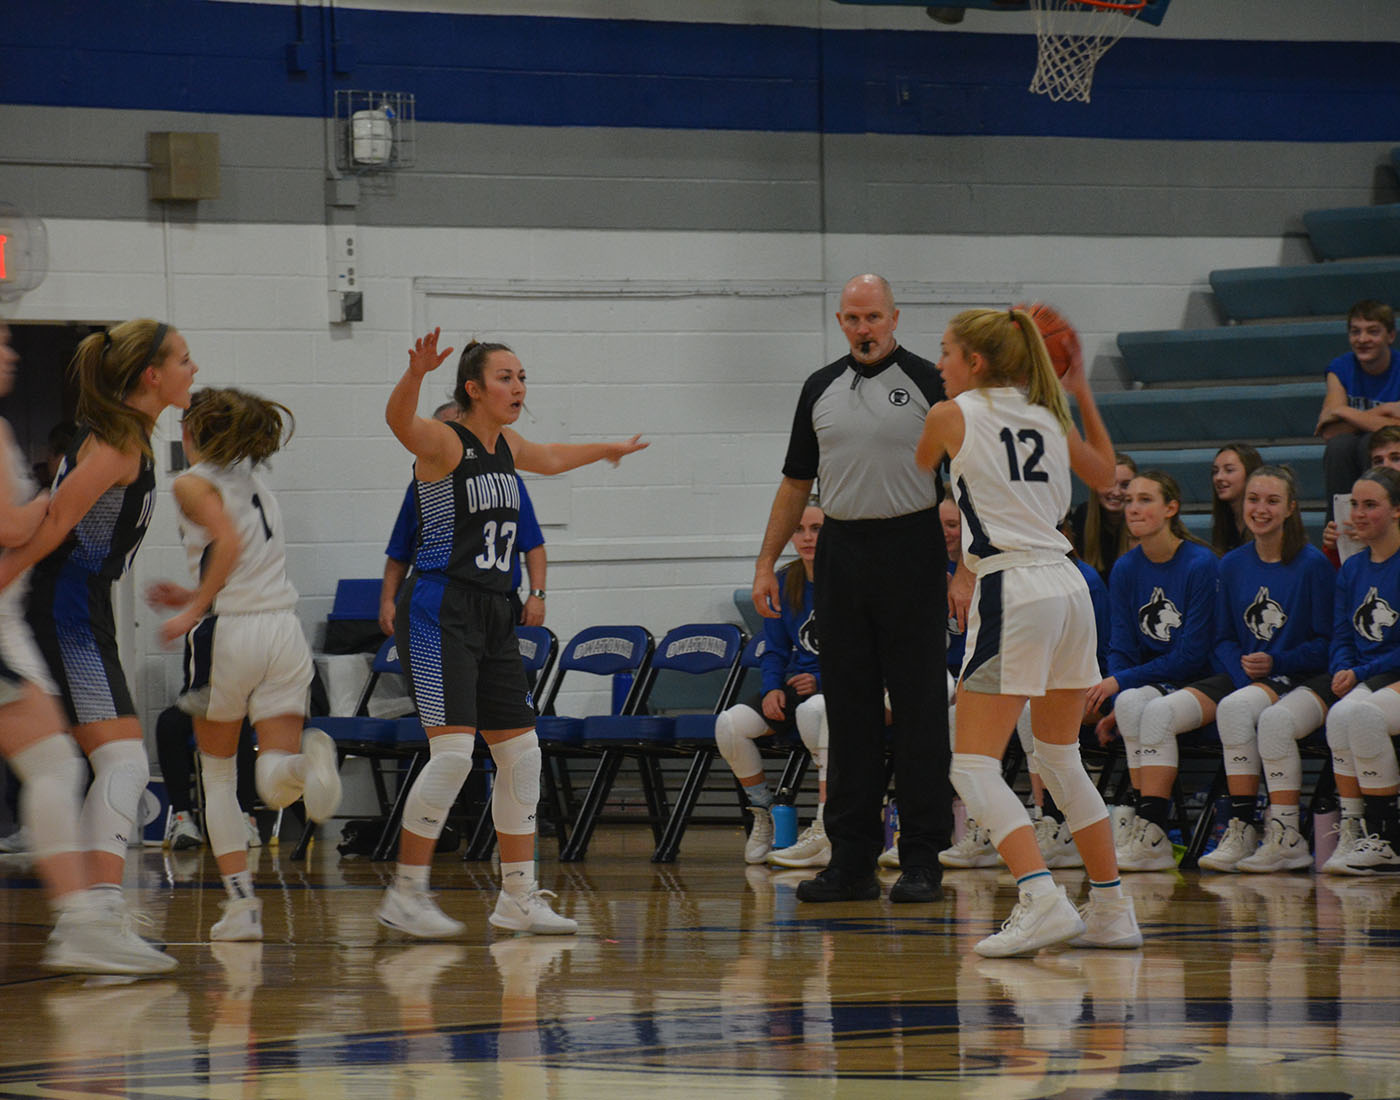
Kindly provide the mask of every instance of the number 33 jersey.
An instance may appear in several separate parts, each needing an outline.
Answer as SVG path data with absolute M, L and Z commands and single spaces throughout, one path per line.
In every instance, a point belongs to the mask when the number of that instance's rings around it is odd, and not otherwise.
M 413 566 L 421 574 L 435 574 L 478 589 L 505 594 L 511 590 L 511 560 L 516 538 L 520 504 L 519 486 L 512 454 L 503 434 L 499 439 L 494 453 L 488 453 L 482 443 L 460 424 L 448 423 L 460 438 L 464 456 L 449 476 L 433 482 L 414 480 L 419 512 L 419 540 Z
M 954 399 L 964 416 L 964 442 L 949 466 L 962 519 L 962 546 L 969 568 L 978 573 L 1026 560 L 1025 555 L 1042 558 L 1068 553 L 1070 544 L 1057 528 L 1069 508 L 1071 491 L 1068 445 L 1064 432 L 1050 410 L 1028 403 L 1020 389 L 1007 387 L 968 390 Z M 1009 556 L 998 563 L 998 555 Z
M 191 467 L 182 477 L 199 477 L 215 487 L 239 540 L 239 557 L 210 610 L 210 614 L 232 614 L 291 609 L 296 606 L 298 594 L 286 576 L 284 535 L 282 517 L 276 499 L 246 459 L 227 467 L 201 462 Z M 207 530 L 181 514 L 179 521 L 181 537 L 192 570 L 201 577 L 212 537 Z

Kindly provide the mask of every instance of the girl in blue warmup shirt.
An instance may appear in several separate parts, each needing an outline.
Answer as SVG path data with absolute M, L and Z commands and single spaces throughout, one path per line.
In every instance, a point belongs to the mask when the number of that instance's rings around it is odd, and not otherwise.
M 1259 747 L 1270 797 L 1270 827 L 1263 846 L 1237 865 L 1240 871 L 1263 872 L 1304 869 L 1313 862 L 1298 827 L 1301 761 L 1296 743 L 1326 722 L 1342 816 L 1338 846 L 1322 868 L 1325 873 L 1370 874 L 1393 855 L 1392 841 L 1381 838 L 1394 832 L 1395 755 L 1386 731 L 1400 730 L 1400 701 L 1391 686 L 1400 681 L 1400 635 L 1393 606 L 1400 601 L 1400 474 L 1375 468 L 1353 485 L 1354 535 L 1367 548 L 1348 559 L 1336 579 L 1328 668 L 1268 707 L 1258 719 Z M 1362 787 L 1359 774 L 1373 772 Z M 1367 827 L 1378 835 L 1368 839 Z
M 1259 838 L 1253 823 L 1260 767 L 1258 726 L 1261 713 L 1294 688 L 1326 670 L 1336 572 L 1320 551 L 1308 543 L 1298 510 L 1296 482 L 1288 469 L 1266 465 L 1251 475 L 1243 495 L 1243 520 L 1253 540 L 1226 555 L 1220 566 L 1220 588 L 1216 614 L 1215 675 L 1193 686 L 1219 704 L 1201 708 L 1201 715 L 1159 713 L 1161 702 L 1149 703 L 1143 718 L 1143 739 L 1161 732 L 1169 736 L 1195 728 L 1214 717 L 1219 731 L 1232 808 L 1227 830 L 1216 850 L 1201 858 L 1200 867 L 1213 871 L 1234 871 L 1245 858 L 1255 856 Z M 1267 847 L 1284 825 L 1269 825 Z M 1305 844 L 1301 845 L 1304 862 L 1310 861 Z
M 761 684 L 760 696 L 735 705 L 716 717 L 716 747 L 744 789 L 754 821 L 745 845 L 745 861 L 753 865 L 771 858 L 781 866 L 809 867 L 826 866 L 831 856 L 822 818 L 825 799 L 825 705 L 820 692 L 819 649 L 813 607 L 813 568 L 816 546 L 825 515 L 813 498 L 804 511 L 790 544 L 799 557 L 780 574 L 779 617 L 764 620 L 765 648 L 760 660 Z M 795 727 L 818 765 L 819 785 L 817 818 L 792 846 L 773 853 L 772 792 L 767 783 L 755 738 L 774 732 L 785 733 Z
M 1125 520 L 1138 545 L 1116 562 L 1110 580 L 1111 637 L 1109 655 L 1109 676 L 1089 692 L 1089 711 L 1097 710 L 1113 695 L 1118 728 L 1123 739 L 1133 786 L 1138 793 L 1137 817 L 1117 836 L 1119 867 L 1123 872 L 1173 868 L 1175 861 L 1165 830 L 1171 786 L 1175 776 L 1175 744 L 1141 744 L 1141 718 L 1148 703 L 1208 674 L 1219 564 L 1212 551 L 1188 532 L 1180 518 L 1180 491 L 1174 479 L 1161 471 L 1146 471 L 1131 481 L 1125 506 Z

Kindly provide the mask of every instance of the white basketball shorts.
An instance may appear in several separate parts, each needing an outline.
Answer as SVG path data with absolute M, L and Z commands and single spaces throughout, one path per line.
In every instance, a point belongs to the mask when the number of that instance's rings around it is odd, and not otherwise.
M 1068 559 L 1015 567 L 978 576 L 973 595 L 961 681 L 965 689 L 985 694 L 1040 696 L 1051 690 L 1085 689 L 1101 682 L 1096 656 L 1097 632 L 1088 587 L 1075 564 Z
M 313 672 L 311 653 L 298 618 L 293 610 L 209 615 L 189 635 L 186 656 L 186 686 L 180 700 L 181 710 L 212 721 L 238 721 L 246 716 L 254 725 L 264 719 L 286 715 L 306 715 Z

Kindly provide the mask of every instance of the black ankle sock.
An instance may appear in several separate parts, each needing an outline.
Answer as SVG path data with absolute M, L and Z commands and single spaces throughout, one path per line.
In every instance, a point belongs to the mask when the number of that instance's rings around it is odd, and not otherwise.
M 1238 796 L 1230 795 L 1231 818 L 1241 820 L 1248 824 L 1253 822 L 1255 814 L 1256 799 L 1255 795 Z
M 1400 822 L 1397 818 L 1396 798 L 1392 795 L 1364 795 L 1365 809 L 1365 828 L 1367 833 L 1378 835 L 1387 840 L 1395 839 L 1400 830 Z
M 1137 816 L 1153 823 L 1165 831 L 1167 824 L 1169 804 L 1168 798 L 1140 795 L 1137 804 Z

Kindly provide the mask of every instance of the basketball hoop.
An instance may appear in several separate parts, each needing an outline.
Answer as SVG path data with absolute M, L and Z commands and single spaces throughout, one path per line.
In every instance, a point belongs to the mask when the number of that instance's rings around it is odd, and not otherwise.
M 1121 3 L 1102 0 L 1029 0 L 1035 19 L 1038 44 L 1037 66 L 1029 89 L 1032 93 L 1044 94 L 1057 101 L 1073 99 L 1088 103 L 1096 63 L 1124 33 L 1139 11 L 1146 7 L 1148 0 L 1125 0 Z

